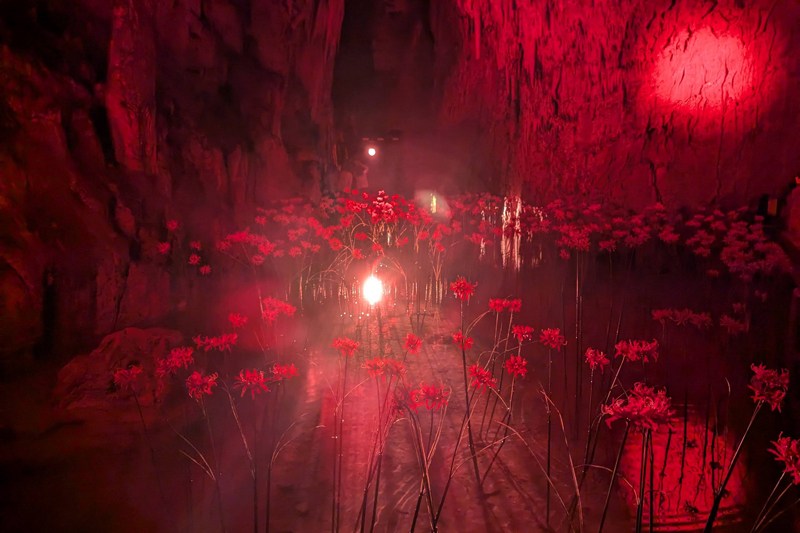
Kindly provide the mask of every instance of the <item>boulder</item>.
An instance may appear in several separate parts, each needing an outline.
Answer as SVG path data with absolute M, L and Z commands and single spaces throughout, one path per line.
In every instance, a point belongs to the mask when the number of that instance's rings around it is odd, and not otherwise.
M 155 375 L 156 362 L 169 353 L 171 349 L 180 345 L 183 339 L 182 333 L 173 330 L 158 328 L 145 329 L 127 328 L 106 336 L 97 348 L 89 354 L 77 356 L 61 369 L 53 394 L 54 402 L 58 407 L 69 410 L 112 411 L 134 406 L 131 394 L 117 389 L 112 381 L 115 370 L 139 364 L 143 369 L 139 382 L 138 397 L 140 405 L 151 405 L 165 396 L 169 391 L 169 387 L 158 387 Z

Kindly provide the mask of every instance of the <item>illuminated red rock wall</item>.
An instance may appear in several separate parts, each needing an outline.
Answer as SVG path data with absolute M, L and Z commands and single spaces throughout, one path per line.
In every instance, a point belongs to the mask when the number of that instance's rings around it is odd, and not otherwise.
M 618 201 L 639 205 L 658 201 L 674 205 L 749 200 L 756 195 L 781 188 L 800 171 L 800 150 L 796 149 L 800 126 L 800 2 L 724 0 L 711 2 L 680 0 L 624 0 L 519 2 L 512 0 L 457 0 L 431 3 L 431 23 L 436 44 L 436 78 L 442 110 L 441 122 L 454 136 L 464 136 L 465 130 L 483 138 L 484 157 L 474 170 L 490 175 L 496 185 L 504 184 L 540 199 L 563 193 L 612 195 Z
M 66 355 L 72 346 L 90 347 L 106 334 L 128 326 L 155 323 L 181 300 L 181 290 L 154 249 L 165 220 L 176 217 L 186 227 L 211 236 L 232 219 L 248 217 L 257 202 L 299 191 L 298 169 L 304 153 L 329 151 L 332 126 L 331 83 L 345 0 L 313 0 L 286 2 L 275 0 L 22 0 L 0 4 L 0 242 L 0 363 L 33 353 L 50 354 L 55 345 Z

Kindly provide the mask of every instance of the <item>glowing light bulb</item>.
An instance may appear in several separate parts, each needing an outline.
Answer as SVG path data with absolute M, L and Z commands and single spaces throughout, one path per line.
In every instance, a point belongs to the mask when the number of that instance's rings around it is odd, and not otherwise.
M 374 276 L 370 276 L 364 283 L 363 291 L 363 295 L 370 305 L 374 305 L 379 302 L 383 295 L 383 289 L 382 282 Z
M 372 157 L 374 157 L 376 154 L 376 149 L 372 147 L 370 147 L 367 151 L 368 155 Z

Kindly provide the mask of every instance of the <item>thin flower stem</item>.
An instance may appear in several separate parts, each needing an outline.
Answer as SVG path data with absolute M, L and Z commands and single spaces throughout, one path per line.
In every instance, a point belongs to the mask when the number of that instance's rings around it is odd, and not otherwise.
M 647 430 L 643 436 L 642 443 L 642 454 L 640 466 L 640 473 L 639 494 L 637 510 L 637 516 L 635 529 L 636 533 L 641 533 L 643 519 L 644 493 L 646 485 L 647 473 L 647 452 L 650 435 L 650 430 Z
M 605 501 L 598 531 L 598 533 L 602 533 L 603 528 L 607 514 L 613 488 L 613 484 L 616 476 L 620 461 L 626 442 L 629 433 L 630 425 L 626 424 L 625 430 L 612 473 Z
M 135 390 L 133 390 L 133 394 L 138 413 L 140 416 L 140 420 L 142 424 L 144 435 L 150 452 L 151 460 L 155 473 L 157 485 L 161 499 L 162 507 L 162 511 L 166 512 L 167 510 L 166 499 L 163 490 L 160 476 L 160 472 L 157 465 L 156 457 L 153 445 L 151 441 L 137 394 Z
M 503 419 L 503 420 L 507 420 L 505 427 L 504 434 L 499 446 L 495 452 L 483 476 L 480 481 L 481 485 L 484 483 L 490 472 L 493 465 L 505 443 L 508 436 L 509 427 L 512 422 L 512 411 L 516 377 L 515 374 L 512 378 L 512 380 L 509 401 L 507 412 Z M 496 440 L 496 436 L 493 440 Z
M 752 416 L 727 469 L 725 476 L 716 495 L 704 529 L 704 533 L 711 533 L 714 522 L 717 516 L 725 488 L 732 474 L 737 461 L 743 447 L 743 445 L 757 415 L 763 405 L 763 401 L 759 401 L 754 409 Z
M 787 511 L 790 510 L 795 509 L 800 502 L 800 499 L 797 499 L 791 504 L 776 514 L 770 519 L 761 525 L 756 531 L 756 533 L 766 527 Z
M 206 419 L 212 450 L 212 454 L 216 468 L 219 472 L 220 467 L 214 439 L 213 432 L 210 421 L 210 417 L 209 417 L 202 399 L 201 400 L 201 406 L 204 417 Z M 214 480 L 215 480 L 217 501 L 220 518 L 221 530 L 225 533 L 226 529 L 224 521 L 224 517 L 219 474 L 216 474 Z
M 767 509 L 767 506 L 787 473 L 783 472 L 777 483 L 776 483 L 760 512 L 751 530 L 751 533 L 759 530 L 762 523 L 766 518 L 781 498 L 792 485 L 791 484 L 787 486 L 773 503 Z

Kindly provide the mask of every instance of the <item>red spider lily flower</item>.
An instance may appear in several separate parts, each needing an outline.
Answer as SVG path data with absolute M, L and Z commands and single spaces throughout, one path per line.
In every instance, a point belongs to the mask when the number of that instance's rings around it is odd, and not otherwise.
M 200 273 L 203 275 L 209 275 L 211 272 L 211 268 L 209 265 L 205 265 L 200 267 Z
M 453 339 L 453 344 L 458 344 L 462 350 L 470 349 L 473 344 L 473 339 L 470 337 L 464 337 L 463 333 L 460 331 L 452 335 Z
M 792 439 L 788 437 L 783 437 L 781 433 L 777 441 L 774 441 L 775 449 L 768 450 L 775 455 L 777 460 L 783 462 L 785 467 L 784 473 L 790 474 L 795 485 L 800 485 L 800 439 Z
M 256 216 L 255 218 L 255 222 L 260 225 L 262 226 L 266 225 L 267 221 L 267 218 L 264 216 Z
M 113 379 L 115 386 L 121 390 L 126 391 L 131 391 L 135 392 L 137 388 L 137 382 L 139 377 L 142 372 L 142 367 L 138 365 L 132 365 L 124 369 L 118 369 L 114 372 Z
M 664 324 L 667 318 L 671 318 L 674 311 L 671 309 L 664 309 L 660 310 L 652 310 L 651 313 L 653 319 L 658 321 Z
M 406 338 L 404 348 L 410 353 L 414 355 L 418 355 L 422 342 L 420 338 L 416 336 L 411 333 L 409 333 Z
M 782 403 L 786 395 L 789 383 L 789 377 L 788 370 L 784 369 L 779 372 L 776 370 L 768 369 L 763 365 L 750 365 L 754 374 L 748 387 L 753 391 L 753 400 L 757 402 L 766 402 L 770 404 L 772 411 L 778 410 L 780 413 Z
M 678 326 L 683 326 L 690 322 L 694 313 L 689 309 L 684 309 L 680 310 L 673 310 L 670 317 Z
M 328 241 L 330 246 L 332 250 L 337 251 L 341 249 L 342 247 L 342 243 L 339 239 L 335 238 L 330 238 Z
M 660 425 L 669 424 L 670 420 L 674 413 L 671 409 L 671 400 L 666 395 L 666 390 L 658 391 L 641 383 L 636 383 L 626 398 L 614 400 L 611 404 L 602 408 L 603 414 L 608 417 L 606 422 L 609 427 L 613 421 L 621 419 L 629 423 L 635 429 L 641 431 L 647 429 L 655 431 Z
M 255 398 L 256 393 L 260 393 L 262 391 L 269 392 L 269 389 L 266 384 L 269 381 L 264 372 L 253 369 L 253 370 L 241 370 L 239 376 L 235 378 L 234 388 L 241 388 L 241 396 L 243 397 L 246 392 L 250 392 L 253 399 Z
M 191 241 L 190 244 L 190 248 L 195 250 L 198 251 L 202 250 L 202 246 L 200 241 Z
M 207 352 L 213 349 L 216 349 L 220 351 L 230 350 L 231 346 L 235 345 L 239 336 L 235 333 L 228 334 L 224 334 L 217 337 L 207 337 L 203 338 L 199 335 L 193 338 L 193 341 L 197 344 L 198 349 L 202 349 Z
M 156 374 L 160 379 L 169 374 L 175 374 L 180 367 L 188 368 L 188 365 L 193 363 L 194 361 L 193 355 L 194 349 L 190 347 L 173 348 L 168 355 L 157 362 Z
M 439 410 L 448 404 L 448 398 L 450 391 L 445 389 L 444 385 L 441 384 L 437 385 L 433 383 L 427 384 L 422 382 L 419 389 L 412 392 L 412 396 L 418 405 L 424 404 L 428 410 Z
M 720 326 L 726 329 L 729 335 L 735 335 L 746 331 L 746 326 L 741 322 L 727 315 L 723 315 L 720 319 Z
M 429 236 L 429 232 L 425 231 L 421 231 L 418 235 L 418 239 L 419 241 L 423 241 L 427 240 Z
M 288 317 L 292 317 L 297 309 L 290 304 L 272 297 L 268 297 L 263 301 L 262 316 L 270 325 L 274 322 L 279 314 L 282 314 Z
M 373 251 L 379 254 L 383 254 L 383 248 L 380 244 L 376 243 L 375 242 L 372 246 L 372 251 Z
M 405 365 L 401 362 L 386 358 L 383 362 L 383 376 L 389 376 L 390 380 L 394 378 L 402 379 L 405 375 L 406 371 Z
M 560 332 L 560 328 L 543 329 L 540 335 L 540 342 L 545 345 L 552 349 L 559 349 L 566 344 L 565 338 Z
M 490 372 L 476 364 L 473 364 L 469 370 L 470 376 L 474 379 L 470 385 L 482 390 L 481 394 L 485 393 L 488 388 L 496 389 L 496 379 L 492 377 Z
M 418 413 L 418 407 L 422 404 L 416 399 L 414 394 L 409 391 L 404 387 L 397 387 L 389 407 L 390 415 L 390 420 L 398 420 L 403 417 L 406 412 Z
M 364 256 L 361 250 L 357 248 L 354 248 L 352 252 L 352 257 L 355 259 L 362 259 L 365 257 Z
M 199 265 L 201 258 L 199 255 L 195 254 L 191 254 L 188 261 L 188 264 L 193 265 Z
M 515 299 L 513 300 L 504 300 L 502 304 L 512 312 L 521 312 L 521 299 Z
M 292 247 L 289 251 L 288 253 L 290 257 L 294 258 L 302 254 L 301 248 L 297 247 Z
M 599 246 L 601 251 L 606 251 L 611 252 L 616 250 L 616 241 L 612 239 L 608 239 L 610 240 L 599 241 Z
M 251 258 L 251 263 L 254 265 L 258 266 L 263 264 L 264 260 L 264 256 L 263 256 L 259 254 L 254 254 Z
M 358 350 L 360 343 L 346 337 L 340 337 L 333 340 L 332 347 L 340 351 L 341 356 L 347 356 L 352 357 Z
M 457 280 L 450 285 L 450 289 L 454 294 L 457 298 L 463 301 L 469 301 L 469 298 L 474 294 L 474 290 L 478 283 L 470 284 L 466 279 L 462 277 L 458 277 Z
M 516 378 L 524 378 L 527 372 L 527 361 L 520 356 L 511 356 L 506 360 L 505 365 L 508 373 Z
M 517 338 L 518 342 L 522 342 L 526 339 L 530 340 L 534 331 L 534 327 L 526 326 L 515 325 L 512 329 L 512 335 Z
M 441 243 L 437 242 L 435 245 L 435 249 L 439 252 L 442 253 L 446 251 L 446 249 Z
M 167 222 L 167 226 L 168 230 L 172 231 L 176 231 L 179 227 L 179 224 L 177 220 L 171 220 Z
M 699 329 L 708 329 L 713 323 L 710 313 L 704 312 L 706 313 L 693 313 L 690 318 L 690 322 Z
M 505 300 L 501 299 L 489 299 L 489 309 L 498 313 L 502 312 L 505 308 Z
M 629 340 L 620 342 L 615 345 L 616 352 L 614 357 L 622 357 L 630 361 L 637 361 L 642 360 L 647 363 L 651 358 L 654 361 L 658 359 L 658 342 L 655 340 L 649 343 L 645 341 L 633 341 Z
M 602 351 L 588 348 L 585 355 L 586 359 L 589 364 L 591 369 L 595 370 L 598 366 L 604 374 L 605 366 L 609 365 L 610 361 Z
M 376 378 L 383 374 L 384 363 L 384 359 L 380 357 L 375 357 L 375 359 L 367 360 L 362 364 L 362 368 L 366 370 L 368 375 L 372 378 Z
M 171 246 L 169 242 L 161 242 L 157 244 L 157 246 L 158 252 L 164 255 L 168 254 L 170 252 Z
M 279 363 L 275 363 L 271 369 L 272 377 L 273 381 L 289 380 L 293 377 L 298 377 L 298 370 L 294 364 L 280 365 Z
M 228 318 L 234 329 L 243 328 L 246 324 L 248 319 L 246 316 L 242 316 L 238 314 L 230 313 Z
M 218 376 L 216 373 L 206 376 L 201 371 L 195 371 L 186 379 L 186 386 L 191 397 L 197 400 L 201 400 L 203 396 L 212 394 L 212 388 L 217 385 L 216 381 Z
M 354 238 L 358 240 L 366 240 L 368 237 L 365 233 L 361 232 L 354 234 Z
M 559 256 L 563 259 L 570 259 L 571 256 L 569 251 L 566 249 L 560 249 L 559 252 Z
M 280 249 L 273 251 L 273 256 L 276 258 L 280 258 L 284 257 L 285 251 L 281 249 Z

